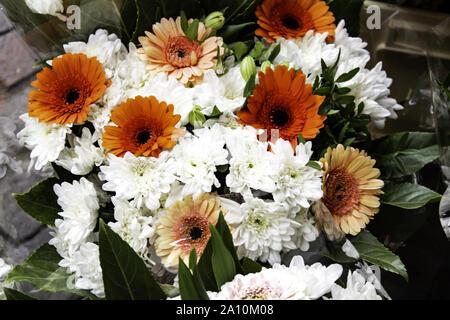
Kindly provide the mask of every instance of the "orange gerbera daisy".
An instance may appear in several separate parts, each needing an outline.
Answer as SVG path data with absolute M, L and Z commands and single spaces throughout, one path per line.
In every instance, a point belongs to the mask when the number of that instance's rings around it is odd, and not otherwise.
M 256 30 L 256 35 L 266 38 L 268 42 L 272 42 L 281 37 L 288 39 L 295 39 L 303 37 L 309 30 L 313 30 L 317 33 L 323 33 L 328 32 L 327 41 L 333 41 L 336 25 L 333 23 L 335 19 L 332 12 L 329 11 L 329 8 L 324 1 L 314 0 L 265 0 L 262 4 L 257 7 L 256 14 L 260 28 Z
M 153 24 L 153 33 L 146 31 L 146 37 L 139 37 L 139 41 L 143 47 L 137 50 L 137 56 L 148 64 L 147 69 L 156 72 L 167 72 L 178 80 L 185 84 L 191 83 L 194 84 L 201 82 L 205 71 L 216 67 L 217 61 L 217 52 L 219 46 L 221 55 L 223 52 L 223 39 L 219 37 L 209 37 L 212 31 L 210 28 L 206 28 L 203 23 L 199 22 L 197 41 L 192 41 L 187 38 L 181 27 L 181 19 L 179 16 L 176 20 L 163 18 L 160 23 Z M 192 24 L 192 19 L 187 23 Z
M 103 136 L 103 147 L 116 156 L 123 157 L 128 152 L 132 152 L 135 156 L 158 157 L 163 150 L 173 147 L 176 143 L 175 139 L 184 135 L 184 131 L 175 127 L 182 116 L 173 114 L 174 105 L 168 105 L 164 102 L 160 102 L 153 96 L 144 98 L 139 96 L 134 99 L 130 99 L 115 108 L 112 112 L 110 120 L 118 126 L 106 126 Z
M 248 99 L 248 110 L 242 110 L 237 113 L 240 124 L 249 125 L 257 129 L 265 129 L 267 133 L 267 140 L 274 142 L 279 138 L 290 141 L 294 149 L 297 145 L 298 134 L 301 133 L 305 139 L 313 139 L 324 125 L 326 117 L 318 114 L 318 110 L 325 97 L 312 94 L 312 86 L 305 83 L 306 77 L 303 72 L 290 69 L 282 65 L 278 65 L 274 71 L 270 68 L 266 68 L 266 74 L 260 71 L 258 75 L 260 82 L 256 86 L 252 96 Z
M 111 84 L 110 80 L 105 79 L 105 73 L 102 68 L 102 64 L 94 57 L 90 58 L 83 54 L 77 54 L 67 53 L 60 57 L 54 59 L 52 63 L 52 68 L 45 68 L 37 74 L 37 80 L 30 85 L 40 90 L 29 92 L 28 112 L 31 117 L 35 117 L 48 124 L 52 123 L 64 125 L 72 123 L 76 123 L 80 124 L 87 120 L 87 116 L 90 110 L 90 105 L 100 99 L 103 95 L 105 91 Z
M 344 148 L 343 145 L 339 145 L 334 149 L 328 148 L 327 154 L 321 160 L 324 172 L 323 190 L 324 194 L 321 201 L 325 207 L 320 205 L 315 207 L 316 218 L 319 218 L 318 225 L 325 225 L 324 220 L 331 214 L 336 226 L 345 234 L 357 235 L 364 228 L 379 210 L 380 202 L 378 196 L 383 193 L 381 190 L 384 185 L 383 180 L 377 179 L 380 175 L 379 169 L 373 167 L 376 161 L 370 158 L 365 151 L 361 151 L 350 147 Z M 334 236 L 337 236 L 334 230 Z

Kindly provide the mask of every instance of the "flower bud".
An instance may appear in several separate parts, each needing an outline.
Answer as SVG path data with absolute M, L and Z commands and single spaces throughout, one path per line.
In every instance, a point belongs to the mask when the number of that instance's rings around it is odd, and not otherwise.
M 224 26 L 225 22 L 225 18 L 222 12 L 218 11 L 217 11 L 210 13 L 205 20 L 205 25 L 206 27 L 216 31 L 220 29 Z
M 267 68 L 273 68 L 272 64 L 271 62 L 267 60 L 268 61 L 264 61 L 261 66 L 261 70 L 264 74 L 265 73 Z
M 250 79 L 252 75 L 256 75 L 256 66 L 255 62 L 253 58 L 249 56 L 247 56 L 242 60 L 240 68 L 241 74 L 244 79 L 246 82 Z
M 206 120 L 206 119 L 205 115 L 201 112 L 202 110 L 203 109 L 199 106 L 195 106 L 193 110 L 189 113 L 188 120 L 189 118 L 189 123 L 196 128 L 202 127 Z

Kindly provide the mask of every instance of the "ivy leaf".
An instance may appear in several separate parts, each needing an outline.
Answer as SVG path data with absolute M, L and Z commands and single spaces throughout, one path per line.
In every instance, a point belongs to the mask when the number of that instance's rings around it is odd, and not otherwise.
M 4 293 L 8 301 L 9 300 L 39 300 L 35 298 L 17 290 L 9 288 L 3 288 Z
M 55 178 L 49 178 L 40 182 L 34 186 L 27 192 L 23 194 L 17 194 L 13 193 L 13 196 L 22 210 L 38 221 L 53 227 L 55 219 L 59 217 L 58 213 L 62 211 L 61 207 L 57 204 L 57 197 L 53 190 L 53 186 L 61 181 Z
M 406 269 L 403 263 L 398 256 L 393 253 L 388 249 L 381 243 L 367 230 L 363 230 L 356 236 L 350 240 L 359 253 L 362 259 L 367 262 L 378 266 L 384 269 L 384 270 L 398 274 L 405 278 L 408 282 L 408 277 Z
M 419 208 L 425 205 L 430 202 L 439 201 L 442 197 L 441 195 L 423 186 L 409 183 L 403 184 L 390 184 L 384 187 L 384 195 L 381 197 L 382 203 L 389 205 L 398 207 L 410 210 Z
M 99 237 L 100 263 L 103 273 L 103 278 L 105 289 L 105 295 L 108 300 L 159 300 L 167 298 L 165 294 L 148 269 L 143 261 L 128 244 L 107 225 L 100 218 Z
M 57 292 L 68 292 L 87 297 L 94 297 L 90 293 L 84 290 L 68 289 L 67 284 L 70 275 L 66 269 L 59 266 L 59 263 L 62 259 L 57 252 L 55 247 L 48 244 L 45 244 L 39 248 L 23 263 L 14 267 L 13 269 L 8 275 L 6 282 L 14 282 L 27 281 L 35 287 L 44 291 Z

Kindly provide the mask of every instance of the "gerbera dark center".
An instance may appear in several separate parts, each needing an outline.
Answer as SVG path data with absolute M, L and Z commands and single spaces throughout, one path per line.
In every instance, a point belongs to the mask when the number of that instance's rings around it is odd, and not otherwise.
M 137 139 L 138 143 L 142 145 L 147 143 L 148 141 L 151 137 L 151 133 L 149 131 L 145 130 L 140 132 L 137 134 Z
M 189 235 L 192 240 L 197 240 L 201 238 L 203 234 L 203 230 L 198 227 L 194 227 L 190 230 Z
M 283 26 L 289 29 L 293 30 L 297 30 L 301 28 L 301 24 L 297 19 L 290 17 L 285 17 L 287 18 L 283 18 L 282 21 Z
M 186 54 L 184 51 L 180 50 L 179 51 L 178 49 L 177 54 L 179 58 L 184 58 Z
M 66 96 L 65 101 L 67 104 L 71 104 L 75 103 L 78 99 L 80 95 L 80 93 L 75 89 L 71 89 L 67 95 Z
M 281 109 L 278 109 L 273 112 L 271 117 L 273 124 L 274 124 L 278 127 L 282 127 L 286 125 L 288 123 L 289 119 L 289 115 L 285 110 Z

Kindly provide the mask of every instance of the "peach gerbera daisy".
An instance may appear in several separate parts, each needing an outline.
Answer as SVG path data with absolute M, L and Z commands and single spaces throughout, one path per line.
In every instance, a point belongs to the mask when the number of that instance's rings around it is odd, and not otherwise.
M 28 110 L 29 116 L 38 118 L 40 122 L 51 123 L 63 125 L 74 123 L 80 124 L 87 120 L 87 116 L 90 110 L 90 105 L 94 103 L 102 97 L 105 91 L 111 84 L 110 80 L 105 79 L 105 73 L 102 68 L 102 64 L 94 57 L 90 58 L 83 54 L 77 54 L 67 53 L 60 57 L 54 59 L 52 63 L 52 68 L 45 68 L 37 74 L 37 80 L 30 84 L 39 90 L 29 92 Z
M 109 152 L 119 157 L 123 157 L 127 152 L 131 152 L 136 156 L 157 157 L 165 149 L 172 148 L 176 143 L 175 139 L 184 135 L 184 131 L 175 127 L 182 116 L 173 113 L 174 105 L 168 105 L 164 102 L 160 102 L 153 96 L 144 98 L 138 95 L 136 98 L 128 100 L 115 108 L 111 114 L 111 120 L 117 126 L 106 126 L 102 139 L 104 148 L 109 150 Z
M 314 0 L 265 0 L 262 4 L 257 7 L 256 14 L 260 28 L 256 30 L 256 35 L 266 38 L 268 42 L 273 42 L 280 37 L 287 39 L 295 39 L 303 37 L 310 30 L 314 30 L 315 33 L 328 33 L 327 41 L 333 41 L 336 27 L 334 23 L 335 19 L 332 12 L 329 11 L 329 8 L 324 1 Z
M 210 28 L 206 28 L 204 24 L 200 22 L 198 28 L 198 33 L 196 41 L 192 41 L 187 38 L 181 27 L 181 19 L 179 16 L 176 20 L 163 18 L 160 23 L 153 24 L 153 33 L 146 31 L 146 37 L 139 37 L 139 41 L 143 47 L 137 50 L 138 57 L 147 63 L 147 69 L 156 72 L 167 72 L 178 80 L 185 84 L 191 83 L 194 84 L 201 82 L 204 72 L 210 69 L 215 69 L 217 62 L 217 53 L 219 46 L 221 55 L 224 51 L 222 38 L 213 36 L 209 37 L 212 31 Z M 187 23 L 192 24 L 192 19 Z
M 351 147 L 344 149 L 343 145 L 339 145 L 334 149 L 329 148 L 324 157 L 320 161 L 323 165 L 323 190 L 324 194 L 321 201 L 332 216 L 336 224 L 342 232 L 346 234 L 357 235 L 369 222 L 379 210 L 380 203 L 378 196 L 383 193 L 381 189 L 384 185 L 383 180 L 377 179 L 380 175 L 379 169 L 373 167 L 376 161 L 370 158 L 365 151 L 360 151 Z M 319 225 L 323 223 L 319 220 Z
M 209 227 L 210 223 L 215 226 L 221 212 L 225 215 L 227 211 L 221 206 L 221 202 L 219 198 L 211 194 L 203 193 L 193 201 L 192 196 L 188 196 L 182 201 L 177 202 L 167 209 L 165 215 L 160 219 L 156 228 L 157 237 L 155 244 L 156 254 L 162 258 L 162 263 L 168 268 L 178 267 L 179 257 L 188 265 L 191 250 L 195 247 L 198 259 L 199 259 L 208 242 L 211 235 Z
M 266 74 L 260 71 L 258 75 L 260 83 L 256 85 L 253 94 L 248 101 L 248 110 L 242 110 L 237 113 L 240 124 L 249 125 L 257 129 L 266 129 L 268 140 L 274 142 L 279 138 L 290 141 L 293 148 L 297 146 L 298 135 L 300 132 L 305 139 L 313 139 L 324 125 L 326 117 L 318 114 L 318 110 L 325 97 L 312 94 L 312 86 L 305 83 L 306 77 L 302 71 L 296 71 L 280 64 L 274 71 L 270 68 L 266 68 Z

